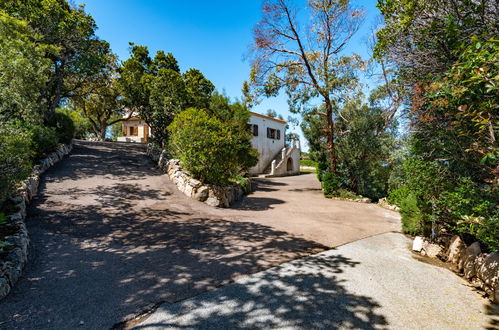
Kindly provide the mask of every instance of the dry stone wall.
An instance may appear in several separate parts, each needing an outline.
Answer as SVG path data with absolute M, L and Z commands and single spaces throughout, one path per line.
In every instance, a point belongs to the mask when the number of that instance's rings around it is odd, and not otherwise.
M 436 242 L 431 242 L 427 239 L 419 236 L 414 239 L 413 246 L 413 250 L 431 258 L 438 258 L 451 264 L 454 271 L 468 280 L 476 288 L 484 291 L 491 300 L 495 302 L 499 302 L 499 252 L 489 253 L 482 253 L 479 242 L 475 242 L 467 246 L 460 237 L 456 235 L 449 239 L 441 237 Z
M 240 185 L 234 184 L 224 187 L 205 184 L 193 178 L 183 169 L 180 161 L 176 159 L 168 159 L 167 153 L 153 145 L 149 144 L 147 150 L 147 154 L 153 161 L 157 163 L 159 168 L 163 171 L 182 193 L 191 198 L 215 207 L 227 208 L 235 202 L 241 200 L 244 195 L 244 191 Z
M 4 239 L 7 244 L 8 253 L 4 258 L 0 258 L 0 300 L 9 294 L 21 275 L 23 269 L 27 262 L 28 254 L 28 248 L 30 243 L 27 228 L 25 222 L 27 206 L 33 197 L 37 194 L 40 181 L 40 176 L 48 169 L 59 161 L 72 150 L 72 144 L 70 145 L 60 145 L 57 150 L 34 166 L 31 175 L 25 180 L 20 185 L 15 196 L 11 197 L 10 201 L 14 203 L 17 210 L 15 213 L 8 215 L 4 225 L 8 231 L 13 233 Z

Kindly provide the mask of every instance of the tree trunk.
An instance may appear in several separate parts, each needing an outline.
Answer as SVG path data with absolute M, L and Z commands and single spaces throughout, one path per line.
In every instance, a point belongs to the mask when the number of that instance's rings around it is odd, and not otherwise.
M 334 132 L 335 128 L 333 118 L 333 107 L 330 100 L 326 98 L 325 100 L 326 106 L 326 137 L 328 153 L 329 167 L 331 173 L 336 174 L 336 154 L 334 138 Z
M 98 137 L 100 141 L 104 141 L 106 137 L 107 126 L 103 125 L 102 124 Z

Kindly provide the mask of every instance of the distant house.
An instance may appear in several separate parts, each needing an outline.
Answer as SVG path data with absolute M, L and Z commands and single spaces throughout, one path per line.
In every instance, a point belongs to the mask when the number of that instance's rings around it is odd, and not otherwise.
M 285 136 L 287 123 L 283 120 L 263 115 L 255 112 L 251 112 L 251 116 L 249 122 L 250 129 L 253 135 L 252 142 L 253 147 L 259 151 L 259 160 L 257 165 L 250 169 L 250 173 L 254 175 L 264 174 L 265 175 L 276 176 L 296 174 L 299 173 L 300 148 L 299 141 L 293 141 L 290 146 L 286 146 Z
M 259 156 L 259 160 L 257 165 L 250 169 L 250 174 L 255 175 L 281 176 L 295 174 L 299 173 L 300 146 L 298 141 L 293 141 L 290 145 L 286 146 L 285 138 L 286 134 L 286 121 L 256 113 L 252 111 L 248 126 L 253 135 L 252 142 L 253 147 L 258 150 Z M 116 138 L 120 142 L 130 142 L 147 143 L 151 137 L 150 128 L 146 123 L 137 116 L 133 116 L 122 123 L 122 132 L 123 136 Z
M 147 143 L 151 135 L 150 131 L 150 127 L 142 120 L 137 116 L 133 116 L 127 120 L 122 122 L 122 137 L 117 137 L 117 141 L 122 142 L 130 142 Z

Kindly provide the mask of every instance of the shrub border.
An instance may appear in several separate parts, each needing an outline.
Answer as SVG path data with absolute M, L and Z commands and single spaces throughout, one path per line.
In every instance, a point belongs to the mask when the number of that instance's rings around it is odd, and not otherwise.
M 188 197 L 214 207 L 226 208 L 238 201 L 242 199 L 245 194 L 244 190 L 239 184 L 235 183 L 225 187 L 213 185 L 205 184 L 193 178 L 183 169 L 180 161 L 176 159 L 168 159 L 167 153 L 163 150 L 151 144 L 147 144 L 147 154 L 168 177 L 174 183 L 178 189 Z
M 28 257 L 28 248 L 30 243 L 29 236 L 25 221 L 27 213 L 27 207 L 31 200 L 37 195 L 41 175 L 71 152 L 73 145 L 73 141 L 69 144 L 60 144 L 56 150 L 40 161 L 33 168 L 29 177 L 21 182 L 14 196 L 9 199 L 16 204 L 18 211 L 7 216 L 7 222 L 17 227 L 17 233 L 6 237 L 6 242 L 10 243 L 13 247 L 11 251 L 4 260 L 0 260 L 0 301 L 8 295 L 20 277 L 23 269 L 27 263 Z

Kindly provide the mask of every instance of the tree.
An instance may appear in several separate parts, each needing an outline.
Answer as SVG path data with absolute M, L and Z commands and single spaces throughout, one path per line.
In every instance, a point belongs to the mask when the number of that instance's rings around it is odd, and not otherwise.
M 118 81 L 122 92 L 124 104 L 129 111 L 137 114 L 150 126 L 154 140 L 162 146 L 167 142 L 169 133 L 167 128 L 176 114 L 189 107 L 208 108 L 214 88 L 213 84 L 203 76 L 199 70 L 191 69 L 182 75 L 177 62 L 171 53 L 166 54 L 162 51 L 158 51 L 153 60 L 149 55 L 148 47 L 131 44 L 131 57 L 125 61 L 120 69 L 120 77 Z
M 342 95 L 355 79 L 355 69 L 361 67 L 362 63 L 357 55 L 350 57 L 339 57 L 342 50 L 358 29 L 364 17 L 363 11 L 352 8 L 348 0 L 310 0 L 307 7 L 310 20 L 307 25 L 299 20 L 300 15 L 288 0 L 265 0 L 263 7 L 263 17 L 254 30 L 254 55 L 250 80 L 250 86 L 244 85 L 243 90 L 247 96 L 245 101 L 254 100 L 253 96 L 248 97 L 248 89 L 253 88 L 254 93 L 274 97 L 283 87 L 287 93 L 291 109 L 296 112 L 315 99 L 324 104 L 323 111 L 318 113 L 324 118 L 327 155 L 330 171 L 336 174 L 336 165 L 337 159 L 335 143 L 336 130 L 335 125 L 336 117 L 335 113 L 342 102 Z
M 117 73 L 118 67 L 116 55 L 109 53 L 106 56 L 106 66 L 94 75 L 86 77 L 82 82 L 78 81 L 71 102 L 72 108 L 82 113 L 88 120 L 92 130 L 96 137 L 101 140 L 105 140 L 107 128 L 115 123 L 123 121 L 130 117 L 131 113 L 127 114 L 117 84 Z
M 20 20 L 11 16 L 4 11 L 0 9 L 0 121 L 5 122 L 12 120 L 22 120 L 37 123 L 41 121 L 41 116 L 44 106 L 44 100 L 41 92 L 48 78 L 51 63 L 44 57 L 47 47 L 38 43 L 40 36 L 32 33 L 26 21 Z
M 103 67 L 102 57 L 109 49 L 109 44 L 98 39 L 95 34 L 96 25 L 92 17 L 84 11 L 84 6 L 73 7 L 64 0 L 47 0 L 43 1 L 33 0 L 0 1 L 0 9 L 19 19 L 25 20 L 28 24 L 32 34 L 38 36 L 34 41 L 38 46 L 45 47 L 45 58 L 50 61 L 50 69 L 48 73 L 48 78 L 40 92 L 40 100 L 44 101 L 43 117 L 47 122 L 65 98 L 71 97 L 75 84 L 68 84 L 68 80 L 92 75 Z
M 215 87 L 212 82 L 205 78 L 203 74 L 199 70 L 195 69 L 191 69 L 182 75 L 185 83 L 187 96 L 187 103 L 189 107 L 195 107 L 201 109 L 206 109 L 210 106 L 211 97 L 215 89 Z
M 358 91 L 355 97 L 345 104 L 340 111 L 341 119 L 337 121 L 337 135 L 335 139 L 338 155 L 336 182 L 336 188 L 342 188 L 364 196 L 376 199 L 386 196 L 388 179 L 390 172 L 390 151 L 393 147 L 395 142 L 395 133 L 393 120 L 388 127 L 386 125 L 385 110 L 374 106 L 365 104 L 362 93 Z M 325 145 L 327 142 L 322 133 L 325 124 L 320 115 L 321 109 L 314 108 L 305 113 L 302 125 L 302 129 L 309 143 L 311 159 L 318 163 L 318 174 L 321 180 L 328 171 Z M 335 193 L 331 190 L 330 195 Z

